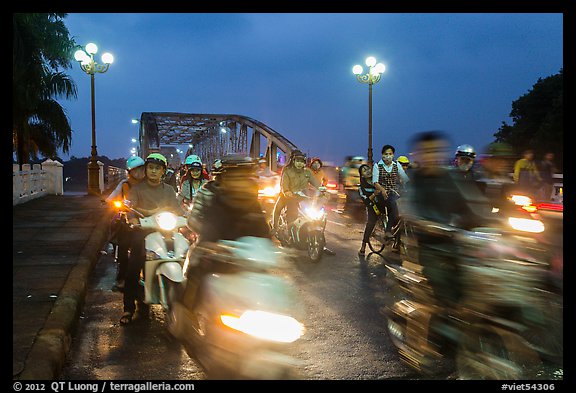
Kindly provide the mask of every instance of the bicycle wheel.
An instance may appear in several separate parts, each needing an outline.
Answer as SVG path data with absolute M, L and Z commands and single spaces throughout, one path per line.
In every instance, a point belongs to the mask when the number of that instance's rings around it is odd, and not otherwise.
M 370 236 L 368 241 L 368 245 L 371 251 L 375 253 L 381 253 L 387 244 L 385 236 L 385 231 L 387 223 L 387 217 L 384 213 L 378 216 L 376 224 Z

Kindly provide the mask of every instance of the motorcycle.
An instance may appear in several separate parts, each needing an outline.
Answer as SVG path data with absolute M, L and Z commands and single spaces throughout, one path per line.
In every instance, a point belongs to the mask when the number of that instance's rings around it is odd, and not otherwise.
M 298 207 L 298 216 L 295 221 L 288 226 L 286 215 L 286 207 L 280 212 L 278 229 L 275 235 L 283 247 L 293 247 L 300 250 L 305 250 L 309 259 L 313 262 L 319 262 L 323 255 L 326 243 L 324 232 L 327 220 L 327 213 L 324 207 L 325 199 L 324 195 L 325 189 L 312 197 L 308 196 L 301 191 L 296 193 L 294 198 L 299 198 Z
M 140 282 L 144 289 L 144 304 L 160 304 L 166 313 L 169 313 L 171 300 L 175 297 L 180 284 L 184 281 L 183 268 L 186 255 L 191 243 L 195 242 L 195 235 L 187 227 L 187 222 L 185 216 L 178 216 L 170 212 L 162 211 L 149 216 L 145 216 L 131 206 L 130 201 L 124 200 L 125 209 L 137 215 L 139 219 L 137 227 L 150 233 L 146 235 L 145 240 L 146 258 Z
M 411 221 L 411 233 L 426 231 L 451 237 L 457 246 L 462 293 L 459 299 L 452 303 L 439 301 L 428 275 L 424 275 L 426 262 L 419 260 L 418 253 L 411 253 L 399 266 L 386 265 L 390 274 L 386 279 L 392 294 L 385 310 L 387 321 L 387 332 L 403 361 L 416 370 L 426 374 L 436 373 L 445 358 L 454 359 L 459 379 L 521 379 L 541 365 L 544 359 L 562 359 L 562 300 L 547 290 L 545 285 L 546 267 L 543 261 L 547 251 L 529 236 L 522 236 L 517 229 L 475 228 L 472 232 L 422 221 Z
M 263 211 L 266 213 L 267 219 L 269 219 L 271 215 L 276 201 L 280 192 L 280 177 L 276 175 L 274 176 L 259 176 L 258 184 L 259 186 L 258 195 L 258 199 L 261 205 Z
M 301 315 L 293 287 L 282 276 L 272 273 L 281 266 L 283 255 L 269 238 L 243 237 L 234 241 L 222 240 L 216 243 L 199 243 L 188 251 L 184 268 L 185 281 L 181 283 L 179 295 L 171 300 L 170 312 L 167 317 L 168 331 L 180 341 L 191 358 L 196 359 L 210 379 L 291 379 L 297 377 L 297 363 L 289 353 L 291 347 L 304 333 L 304 326 L 295 318 Z

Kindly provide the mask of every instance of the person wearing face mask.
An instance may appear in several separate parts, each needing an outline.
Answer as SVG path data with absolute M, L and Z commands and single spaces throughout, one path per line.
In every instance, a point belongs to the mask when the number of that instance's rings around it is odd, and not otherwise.
M 310 183 L 316 190 L 323 185 L 312 175 L 312 171 L 306 167 L 306 159 L 304 154 L 299 150 L 294 150 L 291 155 L 288 165 L 282 170 L 281 181 L 281 191 L 275 204 L 272 216 L 272 230 L 274 234 L 278 228 L 278 219 L 283 208 L 287 207 L 286 217 L 289 225 L 297 218 L 298 212 L 298 200 L 295 194 L 298 192 L 305 192 L 308 188 Z
M 319 157 L 313 157 L 309 163 L 309 167 L 312 173 L 312 175 L 322 186 L 326 186 L 328 181 L 323 169 L 322 170 L 323 164 Z
M 372 178 L 375 188 L 381 193 L 377 198 L 381 198 L 382 204 L 386 207 L 388 215 L 388 221 L 386 231 L 386 237 L 393 238 L 392 229 L 398 224 L 399 216 L 397 201 L 400 195 L 400 190 L 401 184 L 405 184 L 410 180 L 401 165 L 394 161 L 395 148 L 391 145 L 383 145 L 382 152 L 382 159 L 373 167 Z M 400 242 L 396 241 L 395 246 Z M 392 251 L 398 251 L 396 248 Z
M 473 166 L 475 162 L 476 156 L 476 151 L 470 144 L 464 144 L 457 147 L 455 154 L 454 164 L 461 172 L 464 178 L 471 180 L 475 180 L 476 176 L 475 172 L 473 170 Z
M 180 200 L 184 208 L 187 208 L 192 202 L 195 196 L 198 191 L 206 181 L 202 175 L 203 167 L 202 162 L 199 156 L 195 155 L 189 155 L 185 161 L 187 171 L 180 184 L 180 191 L 177 198 Z
M 167 168 L 167 160 L 161 153 L 150 153 L 145 160 L 145 179 L 131 188 L 126 198 L 131 202 L 131 207 L 144 215 L 149 216 L 161 211 L 169 211 L 180 216 L 184 214 L 173 187 L 163 182 L 163 177 Z M 125 284 L 123 300 L 124 310 L 119 323 L 123 325 L 129 324 L 135 319 L 147 318 L 149 311 L 149 306 L 143 302 L 139 284 L 140 273 L 144 265 L 146 257 L 145 248 L 145 238 L 150 232 L 136 227 L 132 235 L 131 250 L 125 274 Z M 139 224 L 139 219 L 133 214 L 128 218 L 132 224 Z M 136 311 L 137 315 L 133 318 Z

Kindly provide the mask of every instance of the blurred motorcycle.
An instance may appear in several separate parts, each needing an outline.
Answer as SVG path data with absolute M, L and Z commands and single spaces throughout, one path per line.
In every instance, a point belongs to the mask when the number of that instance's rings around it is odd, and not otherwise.
M 187 353 L 201 364 L 210 379 L 291 379 L 297 376 L 297 362 L 288 354 L 292 344 L 304 334 L 304 326 L 296 319 L 301 313 L 293 287 L 280 275 L 274 274 L 275 270 L 281 268 L 283 253 L 267 238 L 243 237 L 234 241 L 222 240 L 216 243 L 200 243 L 188 251 L 184 268 L 185 280 L 180 287 L 179 295 L 172 299 L 167 322 L 169 332 L 182 343 Z
M 544 261 L 547 250 L 531 237 L 522 235 L 517 221 L 511 228 L 477 228 L 467 231 L 420 220 L 404 223 L 412 227 L 410 233 L 426 232 L 450 238 L 457 247 L 459 280 L 463 292 L 456 302 L 440 301 L 425 269 L 435 262 L 418 260 L 422 254 L 412 253 L 398 266 L 387 265 L 390 275 L 387 279 L 391 289 L 390 300 L 385 309 L 388 334 L 404 362 L 422 373 L 435 373 L 443 359 L 449 357 L 455 360 L 459 379 L 520 379 L 542 364 L 542 360 L 562 360 L 562 300 L 545 286 L 547 265 Z
M 275 235 L 282 245 L 286 247 L 293 247 L 300 250 L 305 250 L 309 259 L 313 262 L 317 262 L 321 260 L 325 248 L 326 242 L 324 233 L 327 220 L 327 213 L 324 206 L 326 199 L 324 193 L 326 188 L 322 187 L 320 191 L 311 197 L 301 192 L 296 192 L 294 198 L 299 198 L 298 207 L 298 216 L 291 225 L 287 223 L 286 212 L 286 207 L 280 212 L 278 229 Z
M 259 188 L 258 193 L 258 199 L 261 205 L 263 211 L 265 212 L 267 219 L 269 219 L 271 215 L 276 201 L 280 192 L 280 176 L 276 175 L 274 176 L 259 176 L 258 181 Z

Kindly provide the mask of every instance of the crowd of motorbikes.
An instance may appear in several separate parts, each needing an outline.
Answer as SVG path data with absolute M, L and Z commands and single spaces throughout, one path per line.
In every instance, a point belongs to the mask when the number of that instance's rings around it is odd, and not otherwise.
M 388 265 L 386 317 L 387 331 L 402 360 L 425 375 L 437 372 L 438 362 L 447 357 L 453 358 L 459 379 L 523 379 L 544 361 L 563 362 L 562 325 L 562 285 L 551 279 L 546 245 L 539 237 L 543 229 L 536 211 L 529 212 L 530 202 L 510 200 L 510 204 L 519 204 L 529 214 L 520 218 L 508 217 L 507 225 L 477 228 L 467 231 L 414 219 L 407 215 L 402 217 L 404 242 L 411 251 L 402 253 L 402 264 Z M 145 240 L 146 260 L 142 276 L 145 303 L 159 305 L 164 309 L 167 330 L 182 343 L 188 354 L 199 362 L 211 378 L 285 379 L 297 378 L 297 362 L 287 354 L 290 346 L 303 336 L 302 311 L 293 288 L 284 276 L 275 274 L 287 260 L 282 247 L 303 251 L 311 261 L 319 261 L 325 248 L 326 200 L 323 191 L 312 194 L 298 193 L 298 218 L 289 225 L 282 210 L 277 235 L 280 247 L 270 239 L 249 237 L 198 246 L 196 235 L 187 228 L 185 217 L 162 211 L 147 218 L 131 207 L 129 201 L 117 203 L 118 219 L 124 219 L 129 211 L 139 216 L 139 226 L 150 231 Z M 422 261 L 418 236 L 432 232 L 451 239 L 461 260 L 459 275 L 463 289 L 461 299 L 456 303 L 443 303 L 438 300 L 423 270 L 426 261 Z M 279 191 L 279 184 L 272 181 L 260 188 L 259 197 L 265 210 L 270 213 Z
M 159 212 L 147 217 L 133 208 L 128 200 L 113 202 L 116 212 L 113 226 L 128 225 L 128 212 L 138 217 L 137 228 L 149 232 L 145 239 L 146 259 L 141 278 L 145 304 L 159 305 L 164 309 L 166 327 L 170 334 L 181 342 L 187 353 L 201 364 L 209 378 L 274 379 L 295 379 L 298 374 L 297 362 L 288 354 L 290 346 L 304 334 L 305 329 L 301 321 L 303 312 L 292 287 L 285 276 L 277 273 L 282 269 L 287 257 L 270 238 L 243 237 L 233 241 L 220 241 L 216 243 L 200 244 L 195 233 L 188 229 L 186 217 L 167 212 Z M 271 182 L 259 192 L 263 203 L 276 198 L 279 184 Z M 304 211 L 310 214 L 310 208 L 303 207 Z M 299 235 L 303 236 L 304 230 L 298 230 Z M 191 206 L 185 206 L 186 213 Z

